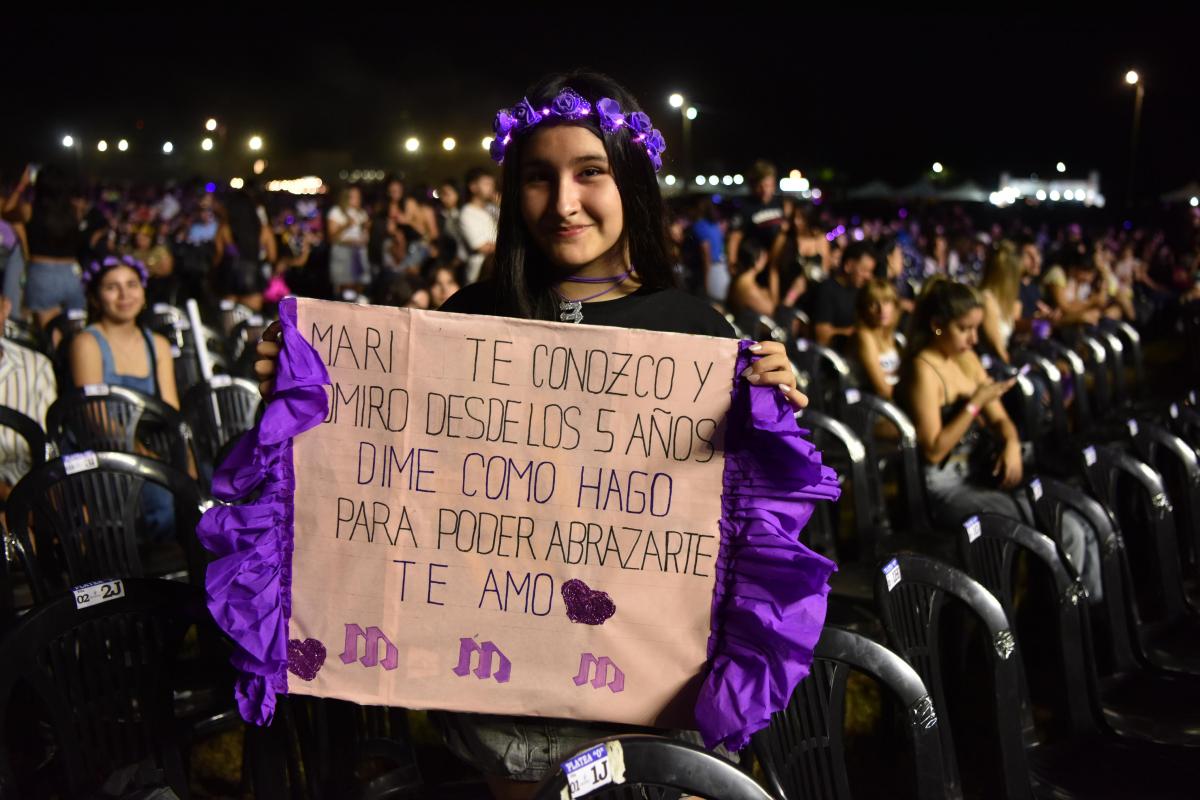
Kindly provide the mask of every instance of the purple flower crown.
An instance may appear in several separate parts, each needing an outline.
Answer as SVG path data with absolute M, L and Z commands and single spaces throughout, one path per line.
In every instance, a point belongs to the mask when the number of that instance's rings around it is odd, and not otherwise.
M 592 104 L 570 88 L 563 88 L 548 105 L 536 109 L 526 97 L 514 107 L 502 109 L 496 115 L 493 126 L 495 137 L 490 146 L 491 158 L 498 163 L 503 163 L 505 152 L 514 135 L 538 124 L 551 116 L 569 120 L 578 120 L 595 115 L 603 132 L 610 135 L 625 127 L 630 130 L 633 140 L 644 148 L 656 172 L 662 168 L 662 154 L 666 148 L 664 137 L 658 129 L 654 128 L 647 114 L 637 111 L 627 115 L 615 100 L 608 98 L 600 98 L 593 109 Z
M 94 261 L 83 269 L 81 279 L 85 287 L 90 286 L 92 282 L 109 269 L 119 266 L 126 266 L 135 270 L 138 274 L 143 288 L 147 285 L 149 276 L 148 271 L 143 262 L 128 255 L 123 256 L 108 256 L 102 260 Z

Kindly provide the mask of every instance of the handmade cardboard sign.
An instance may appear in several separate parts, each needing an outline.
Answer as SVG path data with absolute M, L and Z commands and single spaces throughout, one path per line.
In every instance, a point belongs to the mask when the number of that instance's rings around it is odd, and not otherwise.
M 199 536 L 218 556 L 206 578 L 213 615 L 238 643 L 239 705 L 249 720 L 269 721 L 277 694 L 286 692 L 413 708 L 568 718 L 703 729 L 709 739 L 735 743 L 785 701 L 807 666 L 824 617 L 825 582 L 834 566 L 796 541 L 815 500 L 836 498 L 836 478 L 798 431 L 790 410 L 773 387 L 752 390 L 738 374 L 754 357 L 747 344 L 730 339 L 288 299 L 281 309 L 284 342 L 275 396 L 259 425 L 217 471 L 213 494 L 228 500 L 259 491 L 255 503 L 213 508 L 200 525 Z

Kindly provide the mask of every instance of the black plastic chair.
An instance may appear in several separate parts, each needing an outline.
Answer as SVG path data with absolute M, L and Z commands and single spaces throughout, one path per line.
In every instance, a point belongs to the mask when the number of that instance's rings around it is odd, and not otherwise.
M 90 450 L 149 455 L 170 464 L 177 469 L 186 472 L 189 466 L 189 433 L 180 413 L 157 398 L 123 387 L 98 384 L 60 395 L 47 411 L 47 434 L 63 454 Z
M 193 445 L 199 460 L 210 467 L 215 466 L 217 455 L 230 440 L 253 427 L 260 400 L 257 383 L 224 375 L 218 375 L 208 382 L 195 385 L 182 397 L 182 414 L 192 434 Z
M 898 486 L 899 510 L 891 515 L 892 527 L 897 530 L 934 531 L 928 508 L 923 474 L 915 427 L 905 414 L 895 405 L 873 394 L 852 390 L 844 396 L 842 418 L 864 443 L 872 473 L 881 481 L 893 476 Z M 897 433 L 895 439 L 881 439 L 877 431 L 881 420 Z M 881 483 L 878 496 L 883 496 Z
M 1065 366 L 1067 373 L 1063 378 L 1071 381 L 1074 388 L 1072 405 L 1074 425 L 1072 429 L 1076 433 L 1091 430 L 1094 420 L 1094 414 L 1086 382 L 1087 368 L 1083 358 L 1061 342 L 1054 339 L 1037 340 L 1031 344 L 1032 349 L 1051 361 L 1057 369 Z
M 1144 356 L 1140 334 L 1132 325 L 1124 321 L 1102 318 L 1099 328 L 1116 336 L 1123 348 L 1123 362 L 1126 373 L 1124 377 L 1129 401 L 1137 403 L 1144 395 L 1145 379 Z
M 4 639 L 0 651 L 0 729 L 10 731 L 15 717 L 33 705 L 54 736 L 53 758 L 33 775 L 15 773 L 12 756 L 13 746 L 37 744 L 37 737 L 27 736 L 22 743 L 6 738 L 0 748 L 0 797 L 93 796 L 113 771 L 144 762 L 161 771 L 160 785 L 170 786 L 180 798 L 188 797 L 188 783 L 180 754 L 181 734 L 174 718 L 173 685 L 177 654 L 190 627 L 207 619 L 202 594 L 188 585 L 165 581 L 122 579 L 123 596 L 78 608 L 76 595 L 59 597 L 30 611 Z
M 980 628 L 986 640 L 984 670 L 972 670 L 973 675 L 985 674 L 991 678 L 982 693 L 989 700 L 996 727 L 980 740 L 993 747 L 1000 786 L 990 785 L 986 794 L 1011 798 L 1046 797 L 1177 797 L 1180 790 L 1189 791 L 1200 772 L 1200 759 L 1181 760 L 1176 749 L 1159 750 L 1140 743 L 1082 737 L 1036 744 L 1027 740 L 1022 710 L 1021 667 L 1009 621 L 999 601 L 978 582 L 948 564 L 919 556 L 898 556 L 884 570 L 898 569 L 890 580 L 882 570 L 875 585 L 884 623 L 897 651 L 921 673 L 940 711 L 944 755 L 955 753 L 949 734 L 952 725 L 960 733 L 979 728 L 980 720 L 961 718 L 953 705 L 946 705 L 942 661 L 948 644 L 940 634 L 941 616 L 949 599 Z
M 363 706 L 339 700 L 298 696 L 279 697 L 273 722 L 266 728 L 247 728 L 246 763 L 255 800 L 289 800 L 295 798 L 338 800 L 414 796 L 410 793 L 423 786 L 414 751 L 410 743 L 405 709 Z M 359 775 L 364 762 L 371 762 L 370 776 Z
M 0 428 L 6 428 L 13 431 L 26 445 L 30 454 L 31 468 L 36 468 L 45 462 L 47 451 L 47 437 L 40 424 L 33 419 L 11 408 L 0 406 Z
M 995 515 L 981 515 L 961 532 L 959 543 L 968 573 L 996 596 L 1015 628 L 1026 676 L 1039 684 L 1042 703 L 1058 705 L 1057 727 L 1048 738 L 1070 740 L 1069 748 L 1083 748 L 1099 760 L 1121 760 L 1135 753 L 1140 758 L 1159 759 L 1176 771 L 1183 761 L 1193 763 L 1193 771 L 1200 768 L 1200 750 L 1175 745 L 1200 745 L 1200 697 L 1198 681 L 1160 681 L 1158 693 L 1147 692 L 1145 683 L 1134 697 L 1128 683 L 1114 692 L 1110 686 L 1103 713 L 1088 621 L 1088 603 L 1084 587 L 1066 571 L 1053 541 L 1017 520 Z M 1021 610 L 1016 607 L 1016 560 L 1021 552 L 1032 557 Z M 1143 744 L 1114 736 L 1114 731 L 1147 740 Z M 1050 577 L 1043 587 L 1033 587 L 1039 577 Z M 1055 758 L 1064 758 L 1061 746 Z
M 35 351 L 43 352 L 43 342 L 32 327 L 23 321 L 11 319 L 4 320 L 3 336 L 16 344 Z
M 1167 424 L 1173 432 L 1200 453 L 1200 410 L 1193 405 L 1176 401 L 1171 403 L 1167 407 Z M 1196 348 L 1199 352 L 1200 348 Z
M 1180 554 L 1184 568 L 1184 583 L 1190 600 L 1200 597 L 1200 461 L 1194 448 L 1162 426 L 1144 419 L 1132 419 L 1128 422 L 1134 451 L 1142 461 L 1150 465 L 1162 477 L 1175 513 L 1176 528 L 1179 534 Z
M 1125 542 L 1134 582 L 1134 596 L 1140 621 L 1138 631 L 1143 651 L 1152 663 L 1173 670 L 1200 675 L 1200 618 L 1190 612 L 1184 594 L 1178 543 L 1172 509 L 1160 476 L 1147 465 L 1115 446 L 1097 445 L 1085 449 L 1082 456 L 1084 471 L 1091 493 L 1114 513 Z
M 589 793 L 587 797 L 633 797 L 632 791 L 642 787 L 671 789 L 714 800 L 771 800 L 771 796 L 748 775 L 729 762 L 711 753 L 681 741 L 647 735 L 629 735 L 595 743 L 620 744 L 623 753 L 625 782 L 601 787 Z M 558 800 L 567 793 L 567 780 L 561 770 L 541 783 L 535 795 L 536 800 Z M 578 753 L 588 752 L 592 746 L 585 746 Z
M 842 418 L 844 392 L 850 388 L 854 388 L 854 376 L 849 362 L 834 350 L 803 339 L 797 339 L 789 349 L 789 356 L 798 371 L 807 375 L 809 380 L 806 390 L 812 408 L 837 418 Z
M 87 313 L 82 309 L 69 309 L 58 314 L 48 321 L 42 330 L 42 350 L 52 356 L 60 344 L 68 340 L 87 326 Z
M 66 456 L 49 461 L 23 478 L 11 492 L 5 513 L 36 603 L 70 587 L 109 577 L 142 577 L 155 569 L 140 550 L 137 533 L 141 492 L 146 483 L 165 487 L 174 499 L 175 530 L 192 582 L 202 584 L 205 555 L 195 535 L 195 527 L 208 502 L 193 479 L 161 462 L 125 453 L 93 452 L 95 466 L 79 463 L 89 455 Z M 176 570 L 179 563 L 167 560 L 160 575 Z
M 773 715 L 770 726 L 752 736 L 753 751 L 763 768 L 769 788 L 780 798 L 844 800 L 852 796 L 844 751 L 843 728 L 847 680 L 851 672 L 859 672 L 876 680 L 904 711 L 902 725 L 910 747 L 907 756 L 914 773 L 916 798 L 945 798 L 943 764 L 937 718 L 932 700 L 917 673 L 895 653 L 859 634 L 826 625 L 815 649 L 810 675 L 798 685 L 787 708 Z

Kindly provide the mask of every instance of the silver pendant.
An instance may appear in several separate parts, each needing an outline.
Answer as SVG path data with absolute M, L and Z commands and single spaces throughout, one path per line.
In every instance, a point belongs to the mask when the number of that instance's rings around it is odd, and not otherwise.
M 559 305 L 560 309 L 560 313 L 559 317 L 562 322 L 576 323 L 580 323 L 583 318 L 581 309 L 583 304 L 579 301 L 561 301 Z

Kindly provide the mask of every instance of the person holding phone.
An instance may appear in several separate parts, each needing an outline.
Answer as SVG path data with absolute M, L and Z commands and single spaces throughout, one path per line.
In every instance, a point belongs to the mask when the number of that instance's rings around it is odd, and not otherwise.
M 975 352 L 984 315 L 982 299 L 972 287 L 937 278 L 927 285 L 918 301 L 911 324 L 908 347 L 901 365 L 901 378 L 896 395 L 916 427 L 918 444 L 925 462 L 925 480 L 934 520 L 940 527 L 956 527 L 972 514 L 991 512 L 1021 518 L 1017 502 L 1007 491 L 1016 488 L 1023 478 L 1022 455 L 1017 431 L 999 399 L 1016 384 L 1016 375 L 1002 382 L 991 381 Z

